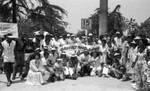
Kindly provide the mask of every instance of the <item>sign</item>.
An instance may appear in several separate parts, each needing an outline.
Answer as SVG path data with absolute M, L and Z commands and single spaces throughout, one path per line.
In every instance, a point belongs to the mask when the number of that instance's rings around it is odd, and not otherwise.
M 2 23 L 1 21 L 0 26 L 0 37 L 4 37 L 4 35 L 9 34 L 9 33 L 13 35 L 14 37 L 18 38 L 18 28 L 17 23 Z
M 92 27 L 92 21 L 93 20 L 84 18 L 82 19 L 81 20 L 81 29 L 91 29 Z
M 80 45 L 74 44 L 72 45 L 65 45 L 59 48 L 59 51 L 82 51 L 86 50 L 93 51 L 99 50 L 99 46 L 85 45 Z

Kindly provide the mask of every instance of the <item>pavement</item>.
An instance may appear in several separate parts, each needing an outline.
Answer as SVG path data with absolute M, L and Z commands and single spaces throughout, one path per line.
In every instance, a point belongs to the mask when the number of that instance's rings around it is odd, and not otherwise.
M 12 85 L 9 87 L 6 86 L 6 78 L 4 74 L 0 74 L 0 91 L 134 91 L 132 87 L 131 86 L 129 81 L 125 82 L 123 82 L 117 79 L 109 77 L 110 78 L 98 77 L 82 77 L 81 79 L 81 77 L 76 80 L 72 80 L 66 79 L 65 81 L 61 81 L 53 83 L 49 83 L 44 85 L 38 86 L 34 86 L 25 84 L 25 81 L 20 82 L 20 80 L 18 79 L 14 80 Z

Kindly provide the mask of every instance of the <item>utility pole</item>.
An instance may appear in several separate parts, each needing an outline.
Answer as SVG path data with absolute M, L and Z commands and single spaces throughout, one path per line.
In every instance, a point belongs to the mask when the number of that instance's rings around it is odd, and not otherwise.
M 17 23 L 17 16 L 16 12 L 17 14 L 16 7 L 16 0 L 12 0 L 13 13 L 12 17 L 12 21 L 13 23 Z
M 108 13 L 108 0 L 100 0 L 100 6 L 99 19 L 99 36 L 105 34 L 108 30 L 108 25 L 107 27 L 108 21 L 107 17 Z

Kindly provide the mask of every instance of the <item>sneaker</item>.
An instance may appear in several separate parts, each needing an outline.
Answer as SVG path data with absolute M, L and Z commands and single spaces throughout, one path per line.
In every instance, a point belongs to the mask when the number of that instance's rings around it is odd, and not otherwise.
M 10 83 L 12 84 L 13 83 L 10 79 Z
M 4 72 L 0 70 L 0 74 L 2 74 Z
M 7 82 L 7 87 L 11 86 L 11 82 Z
M 14 76 L 13 75 L 12 80 L 15 80 L 17 78 Z

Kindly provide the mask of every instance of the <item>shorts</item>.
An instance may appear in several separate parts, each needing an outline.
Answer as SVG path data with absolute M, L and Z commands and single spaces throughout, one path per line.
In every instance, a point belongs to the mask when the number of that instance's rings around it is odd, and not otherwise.
M 12 73 L 13 71 L 13 64 L 15 63 L 11 62 L 4 62 L 4 72 L 7 73 Z

